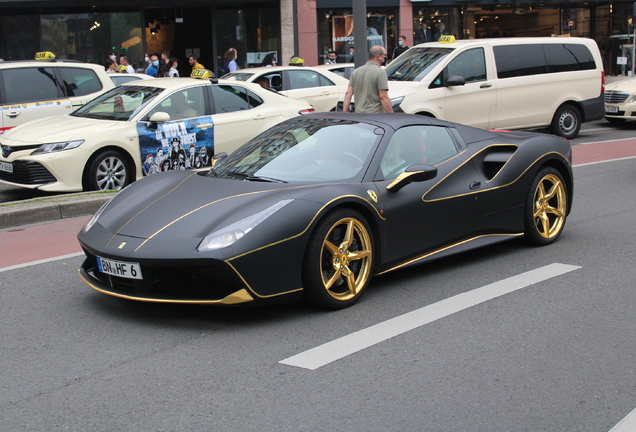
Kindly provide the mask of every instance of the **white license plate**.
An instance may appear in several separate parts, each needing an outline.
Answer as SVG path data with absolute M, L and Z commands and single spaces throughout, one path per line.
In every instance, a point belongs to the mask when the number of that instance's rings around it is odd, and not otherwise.
M 0 171 L 8 172 L 9 173 L 13 173 L 13 164 L 9 163 L 0 162 Z
M 616 106 L 606 106 L 605 109 L 606 113 L 617 113 L 618 111 L 618 107 Z
M 97 263 L 100 272 L 111 275 L 131 279 L 143 279 L 140 266 L 138 263 L 134 263 L 111 260 L 100 257 L 97 257 Z

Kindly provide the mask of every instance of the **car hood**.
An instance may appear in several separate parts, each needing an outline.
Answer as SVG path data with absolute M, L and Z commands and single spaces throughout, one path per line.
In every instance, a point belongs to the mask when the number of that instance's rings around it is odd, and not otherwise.
M 69 115 L 59 115 L 36 120 L 25 123 L 10 130 L 4 134 L 4 138 L 9 139 L 17 143 L 39 143 L 62 142 L 74 139 L 81 139 L 87 134 L 97 131 L 101 132 L 123 122 L 76 117 Z
M 605 89 L 613 91 L 622 91 L 631 93 L 636 92 L 636 78 L 632 78 L 630 79 L 626 79 L 612 83 L 606 84 Z
M 180 171 L 156 174 L 137 181 L 114 197 L 99 217 L 97 223 L 110 232 L 125 236 L 147 239 L 160 234 L 163 239 L 187 239 L 202 238 L 211 232 L 259 212 L 283 200 L 303 198 L 307 191 L 316 187 L 304 185 L 290 186 L 290 184 L 222 179 L 204 176 L 192 171 Z
M 407 96 L 416 92 L 422 84 L 418 81 L 389 81 L 389 96 L 392 100 L 397 97 Z

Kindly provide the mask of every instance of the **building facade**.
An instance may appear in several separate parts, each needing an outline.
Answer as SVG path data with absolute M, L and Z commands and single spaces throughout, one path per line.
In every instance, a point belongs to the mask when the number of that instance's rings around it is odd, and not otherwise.
M 187 3 L 141 0 L 134 5 L 116 0 L 101 0 L 81 6 L 76 0 L 0 0 L 0 58 L 7 60 L 30 59 L 37 51 L 52 51 L 59 57 L 103 64 L 110 52 L 126 54 L 136 70 L 144 70 L 144 54 L 168 52 L 179 60 L 179 69 L 182 76 L 189 74 L 188 56 L 197 55 L 203 65 L 218 75 L 222 74 L 223 55 L 230 47 L 237 48 L 239 68 L 259 65 L 266 53 L 276 53 L 278 64 L 287 64 L 290 57 L 301 56 L 307 65 L 324 64 L 329 49 L 336 50 L 340 62 L 350 61 L 349 48 L 354 45 L 352 0 L 191 0 Z M 390 60 L 400 35 L 406 36 L 408 45 L 434 40 L 447 33 L 459 39 L 494 37 L 534 36 L 580 36 L 594 39 L 601 49 L 606 75 L 631 75 L 634 49 L 633 2 L 590 1 L 586 2 L 516 3 L 509 0 L 367 0 L 367 46 L 378 44 L 386 46 Z

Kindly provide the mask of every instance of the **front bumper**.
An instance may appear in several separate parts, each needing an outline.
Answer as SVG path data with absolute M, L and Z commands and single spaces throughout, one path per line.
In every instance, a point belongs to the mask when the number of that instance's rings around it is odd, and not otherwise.
M 87 257 L 79 270 L 79 276 L 87 285 L 100 292 L 122 298 L 141 301 L 171 303 L 188 303 L 228 305 L 250 303 L 254 299 L 244 284 L 232 269 L 223 262 L 215 260 L 141 260 L 140 263 L 143 279 L 129 279 L 101 273 L 98 269 L 96 256 L 83 249 Z M 118 256 L 107 258 L 118 260 Z

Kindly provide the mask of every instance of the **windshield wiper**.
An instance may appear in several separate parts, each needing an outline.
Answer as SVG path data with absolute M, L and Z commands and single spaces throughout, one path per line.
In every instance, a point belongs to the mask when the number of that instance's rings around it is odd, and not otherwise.
M 268 182 L 283 183 L 287 183 L 287 181 L 270 177 L 263 176 L 249 175 L 244 173 L 238 172 L 228 172 L 224 174 L 226 175 L 235 176 L 247 181 L 261 181 Z

